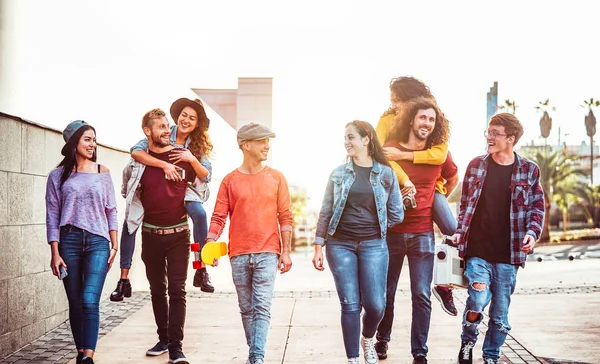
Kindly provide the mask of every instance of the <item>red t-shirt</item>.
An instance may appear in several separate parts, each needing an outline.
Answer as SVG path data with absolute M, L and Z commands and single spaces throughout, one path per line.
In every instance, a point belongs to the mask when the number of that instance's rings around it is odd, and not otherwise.
M 446 160 L 442 165 L 415 164 L 410 161 L 404 160 L 390 163 L 398 163 L 409 177 L 411 182 L 415 185 L 417 192 L 415 196 L 417 207 L 413 209 L 405 210 L 404 221 L 388 230 L 403 233 L 420 233 L 433 231 L 432 208 L 434 199 L 435 185 L 437 179 L 439 175 L 446 179 L 454 177 L 459 170 L 453 161 L 449 151 Z M 408 149 L 402 146 L 396 141 L 387 141 L 384 146 L 395 147 L 403 151 L 414 152 L 415 150 Z
M 164 172 L 161 168 L 146 166 L 140 181 L 142 186 L 141 201 L 144 208 L 144 222 L 158 226 L 170 226 L 185 221 L 187 217 L 184 202 L 185 193 L 186 193 L 187 182 L 193 182 L 196 176 L 191 164 L 186 162 L 181 162 L 176 165 L 185 170 L 185 180 L 178 182 L 166 179 Z M 169 161 L 169 156 L 172 152 L 172 150 L 160 154 L 149 151 L 150 155 L 158 159 L 165 161 Z

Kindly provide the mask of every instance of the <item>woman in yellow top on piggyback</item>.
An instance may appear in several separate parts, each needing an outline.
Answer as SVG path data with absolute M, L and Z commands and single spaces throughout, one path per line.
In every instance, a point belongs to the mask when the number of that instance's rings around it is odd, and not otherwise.
M 388 140 L 395 125 L 395 118 L 398 110 L 402 108 L 403 104 L 417 97 L 428 97 L 434 99 L 429 88 L 421 80 L 406 76 L 392 79 L 390 83 L 390 96 L 391 106 L 380 118 L 375 131 L 382 146 Z M 448 152 L 448 143 L 435 145 L 426 150 L 413 152 L 405 152 L 393 147 L 384 147 L 384 154 L 389 161 L 398 179 L 403 197 L 414 195 L 416 188 L 407 175 L 395 160 L 409 160 L 416 164 L 425 164 L 440 165 L 445 162 Z M 436 190 L 433 207 L 433 220 L 444 235 L 449 236 L 454 235 L 457 226 L 457 222 L 448 203 L 447 198 L 449 194 L 445 187 L 445 181 L 440 175 L 436 182 Z M 453 301 L 452 290 L 444 287 L 436 286 L 432 291 L 434 295 L 441 303 L 443 310 L 450 315 L 457 316 L 457 311 Z

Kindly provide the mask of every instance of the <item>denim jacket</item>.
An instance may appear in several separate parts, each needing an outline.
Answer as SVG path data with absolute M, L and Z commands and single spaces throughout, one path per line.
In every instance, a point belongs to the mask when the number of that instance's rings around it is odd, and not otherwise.
M 319 216 L 314 244 L 319 245 L 324 245 L 328 235 L 334 235 L 341 217 L 348 197 L 349 191 L 356 178 L 353 161 L 351 160 L 336 168 L 330 175 Z M 373 189 L 382 239 L 386 237 L 387 229 L 402 222 L 404 217 L 404 210 L 398 181 L 391 167 L 373 161 L 373 166 L 370 175 L 370 181 Z
M 203 203 L 208 200 L 210 193 L 208 183 L 210 183 L 212 176 L 212 166 L 210 161 L 207 157 L 203 155 L 200 162 L 209 172 L 207 176 L 203 178 L 196 178 L 193 184 L 188 184 L 184 201 L 194 201 Z M 137 150 L 148 151 L 148 142 L 147 138 L 144 138 L 131 148 L 130 152 Z M 177 147 L 176 141 L 177 125 L 171 126 L 170 144 Z M 189 136 L 182 147 L 188 148 L 190 140 Z

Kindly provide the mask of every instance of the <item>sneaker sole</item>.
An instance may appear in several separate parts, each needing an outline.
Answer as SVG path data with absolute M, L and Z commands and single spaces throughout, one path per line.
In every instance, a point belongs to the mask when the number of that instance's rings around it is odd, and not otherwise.
M 146 352 L 146 356 L 159 356 L 163 354 L 168 352 L 168 350 L 163 350 L 165 351 L 148 351 Z
M 434 288 L 432 291 L 433 294 L 440 303 L 440 305 L 443 311 L 447 313 L 448 315 L 452 316 L 456 316 L 459 314 L 451 312 L 447 309 L 446 308 L 441 297 Z
M 188 360 L 184 358 L 180 358 L 180 359 L 173 360 L 169 359 L 169 363 L 176 364 L 189 364 L 189 362 Z

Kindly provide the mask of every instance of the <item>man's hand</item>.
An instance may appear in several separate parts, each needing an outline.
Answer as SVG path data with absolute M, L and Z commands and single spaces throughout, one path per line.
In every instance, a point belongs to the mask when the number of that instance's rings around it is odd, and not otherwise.
M 522 244 L 523 244 L 521 251 L 528 253 L 532 251 L 533 250 L 536 243 L 536 241 L 534 237 L 530 235 L 526 234 Z
M 407 180 L 403 186 L 401 190 L 402 196 L 405 196 L 412 193 L 412 194 L 416 194 L 416 188 L 414 184 L 409 180 Z
M 165 174 L 165 177 L 169 180 L 178 181 L 182 181 L 182 179 L 177 170 L 181 170 L 182 168 L 170 163 L 166 162 L 165 162 L 162 168 Z
M 279 258 L 278 263 L 278 268 L 282 274 L 287 272 L 291 269 L 292 265 L 291 257 L 289 252 L 282 252 Z
M 314 266 L 316 270 L 322 271 L 325 269 L 324 266 L 324 260 L 322 251 L 322 247 L 319 245 L 315 245 L 315 252 L 312 261 Z

